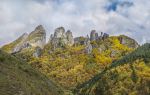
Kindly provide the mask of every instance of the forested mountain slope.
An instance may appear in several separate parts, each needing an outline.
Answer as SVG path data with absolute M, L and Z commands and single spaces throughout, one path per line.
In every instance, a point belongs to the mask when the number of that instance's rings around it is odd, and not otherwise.
M 133 95 L 149 95 L 150 93 L 150 44 L 147 43 L 142 46 L 138 48 L 134 51 L 132 53 L 128 54 L 120 59 L 120 60 L 115 61 L 107 67 L 100 73 L 95 76 L 95 77 L 81 85 L 80 85 L 76 88 L 78 89 L 80 94 L 83 95 L 84 92 L 84 95 L 114 95 L 119 94 L 124 95 L 128 94 L 128 95 L 132 94 Z

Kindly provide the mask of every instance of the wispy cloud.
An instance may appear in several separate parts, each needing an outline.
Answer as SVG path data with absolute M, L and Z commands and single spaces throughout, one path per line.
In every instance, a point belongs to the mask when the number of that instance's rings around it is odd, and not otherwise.
M 109 33 L 112 35 L 116 35 L 123 34 L 130 36 L 134 38 L 140 43 L 147 42 L 145 41 L 150 41 L 149 35 L 150 35 L 150 0 L 85 0 L 31 0 L 1 0 L 0 3 L 0 34 L 1 32 L 0 39 L 0 45 L 2 45 L 14 40 L 23 33 L 26 32 L 30 32 L 39 24 L 41 24 L 46 28 L 48 36 L 47 38 L 49 38 L 49 34 L 53 33 L 55 28 L 60 26 L 64 26 L 67 29 L 71 29 L 74 35 L 77 36 L 89 34 L 90 30 L 95 29 L 99 32 L 101 31 Z

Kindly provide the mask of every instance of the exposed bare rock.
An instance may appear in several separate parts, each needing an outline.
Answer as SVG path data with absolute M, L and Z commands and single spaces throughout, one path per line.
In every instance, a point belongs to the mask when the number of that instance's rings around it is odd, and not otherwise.
M 102 35 L 102 38 L 103 40 L 108 38 L 109 36 L 109 34 L 105 33 Z
M 69 29 L 66 33 L 64 27 L 58 27 L 60 28 L 56 28 L 54 33 L 54 37 L 53 35 L 51 35 L 49 43 L 51 43 L 53 47 L 53 49 L 64 47 L 67 45 L 67 46 L 71 46 L 75 43 L 74 42 L 73 36 L 71 31 Z
M 66 33 L 68 43 L 66 43 L 70 46 L 72 46 L 74 43 L 74 39 L 71 31 L 69 29 Z
M 39 57 L 40 57 L 42 53 L 42 49 L 40 47 L 36 47 L 34 52 L 33 55 L 33 56 L 38 58 Z
M 44 46 L 46 43 L 46 33 L 42 25 L 40 25 L 36 27 L 35 30 L 28 35 L 27 33 L 23 34 L 21 37 L 17 38 L 22 40 L 18 43 L 17 44 L 13 49 L 12 53 L 20 52 L 22 49 L 26 48 L 37 47 L 44 48 Z
M 40 25 L 36 27 L 34 31 L 30 33 L 26 41 L 27 42 L 32 46 L 34 47 L 38 47 L 37 46 L 41 48 L 44 48 L 44 46 L 46 43 L 46 34 L 45 30 L 42 25 Z
M 90 40 L 93 41 L 98 39 L 98 32 L 97 34 L 96 30 L 92 30 L 90 36 Z
M 24 43 L 17 44 L 12 53 L 16 53 L 21 51 L 22 49 L 27 48 L 31 48 L 32 47 L 29 43 L 23 42 Z
M 54 38 L 66 38 L 65 30 L 64 27 L 58 27 L 60 28 L 56 28 L 54 34 Z
M 135 48 L 139 47 L 139 44 L 133 39 L 127 36 L 123 35 L 121 35 L 120 37 L 119 35 L 119 40 L 121 44 L 125 45 L 131 48 Z
M 86 44 L 85 51 L 88 55 L 89 54 L 91 53 L 93 48 L 90 42 L 91 42 L 89 36 L 87 34 Z
M 19 40 L 18 42 L 13 49 L 11 53 L 13 53 L 21 51 L 21 50 L 24 46 L 23 45 L 28 36 L 27 32 L 26 34 L 25 32 L 23 35 L 19 37 L 16 41 Z

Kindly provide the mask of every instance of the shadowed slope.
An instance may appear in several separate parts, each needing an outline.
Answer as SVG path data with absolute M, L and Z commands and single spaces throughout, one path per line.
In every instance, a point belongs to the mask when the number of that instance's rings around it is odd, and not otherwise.
M 0 50 L 0 95 L 62 95 L 62 90 L 51 81 L 49 80 L 43 75 L 39 72 L 35 70 L 29 65 L 23 62 L 17 58 L 6 53 Z

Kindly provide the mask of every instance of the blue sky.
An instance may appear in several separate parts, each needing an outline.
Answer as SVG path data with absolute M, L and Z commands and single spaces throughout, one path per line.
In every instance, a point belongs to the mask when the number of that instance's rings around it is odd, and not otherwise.
M 32 32 L 37 25 L 42 24 L 46 30 L 47 34 L 47 40 L 49 37 L 49 35 L 53 33 L 55 28 L 62 26 L 64 26 L 66 30 L 69 29 L 72 31 L 74 36 L 84 36 L 90 33 L 91 30 L 94 29 L 98 31 L 96 32 L 106 32 L 110 34 L 111 35 L 118 35 L 122 34 L 127 35 L 134 38 L 135 39 L 140 43 L 150 42 L 150 0 L 0 0 L 0 46 L 1 46 L 10 42 L 14 40 L 24 33 L 26 32 L 28 33 Z

